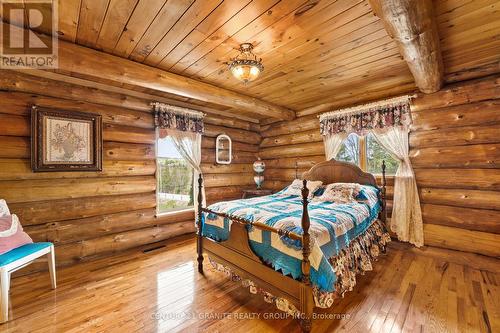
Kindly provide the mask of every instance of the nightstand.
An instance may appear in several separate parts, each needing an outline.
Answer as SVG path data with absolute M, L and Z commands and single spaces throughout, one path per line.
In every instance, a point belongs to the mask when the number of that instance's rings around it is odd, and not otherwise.
M 253 189 L 251 190 L 243 190 L 242 199 L 255 197 L 262 196 L 270 195 L 273 193 L 272 190 L 262 189 Z

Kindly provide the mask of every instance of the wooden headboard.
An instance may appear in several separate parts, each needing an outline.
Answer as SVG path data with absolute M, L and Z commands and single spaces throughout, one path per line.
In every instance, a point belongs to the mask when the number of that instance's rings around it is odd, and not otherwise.
M 357 166 L 353 164 L 334 160 L 321 162 L 315 165 L 308 171 L 302 174 L 302 179 L 311 180 L 318 180 L 322 181 L 324 185 L 336 182 L 357 183 L 364 185 L 370 185 L 377 186 L 376 179 L 372 174 L 364 172 Z

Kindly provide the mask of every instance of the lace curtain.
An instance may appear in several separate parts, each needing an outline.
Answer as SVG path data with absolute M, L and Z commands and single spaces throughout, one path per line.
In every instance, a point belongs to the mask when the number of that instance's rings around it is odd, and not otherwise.
M 320 116 L 320 130 L 324 140 L 326 160 L 330 160 L 336 156 L 340 150 L 343 140 L 352 132 L 362 135 L 372 133 L 377 141 L 395 158 L 400 161 L 395 177 L 393 208 L 390 226 L 392 231 L 396 233 L 399 240 L 409 242 L 419 247 L 423 245 L 423 226 L 421 210 L 417 187 L 414 173 L 409 156 L 409 148 L 408 137 L 411 121 L 409 99 L 408 95 L 378 103 L 373 103 L 363 106 L 326 113 Z
M 335 158 L 339 152 L 342 146 L 342 144 L 345 139 L 348 135 L 348 133 L 340 132 L 342 133 L 338 133 L 330 135 L 323 136 L 323 138 L 325 149 L 326 160 L 331 160 Z
M 419 247 L 424 245 L 423 226 L 419 196 L 414 173 L 409 156 L 409 141 L 408 143 L 409 132 L 408 127 L 397 126 L 389 128 L 385 130 L 373 130 L 372 132 L 376 139 L 394 158 L 398 159 L 400 163 L 395 175 L 394 196 L 392 214 L 390 224 L 391 230 L 397 234 L 399 240 L 409 242 Z
M 171 137 L 176 148 L 179 153 L 188 163 L 194 169 L 193 189 L 194 203 L 196 217 L 198 212 L 198 178 L 201 173 L 201 143 L 204 126 L 203 120 L 204 114 L 196 111 L 160 103 L 153 103 L 155 115 L 155 124 L 160 138 Z M 204 207 L 206 203 L 204 187 L 202 190 L 202 204 Z

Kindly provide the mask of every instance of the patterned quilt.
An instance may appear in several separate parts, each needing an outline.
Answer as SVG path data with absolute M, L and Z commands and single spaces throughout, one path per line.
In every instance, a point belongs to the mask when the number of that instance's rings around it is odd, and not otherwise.
M 364 198 L 354 203 L 344 204 L 311 201 L 309 205 L 311 244 L 311 281 L 316 288 L 327 293 L 334 291 L 338 277 L 331 262 L 341 251 L 349 247 L 352 240 L 361 235 L 375 222 L 382 205 L 378 199 L 378 189 L 371 186 L 363 186 L 362 191 Z M 289 230 L 302 235 L 301 220 L 302 210 L 301 197 L 284 195 L 282 191 L 275 194 L 267 196 L 216 203 L 207 208 L 213 211 L 219 212 L 272 226 L 278 229 Z M 285 275 L 290 275 L 297 280 L 301 278 L 301 265 L 302 255 L 300 242 L 268 231 L 263 231 L 252 226 L 249 230 L 250 246 L 257 256 Z M 222 241 L 228 238 L 231 225 L 231 220 L 211 213 L 203 213 L 203 235 L 218 241 Z

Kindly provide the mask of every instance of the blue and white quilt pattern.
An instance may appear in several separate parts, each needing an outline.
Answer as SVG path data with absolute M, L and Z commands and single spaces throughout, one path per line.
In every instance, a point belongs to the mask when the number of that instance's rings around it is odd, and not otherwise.
M 352 239 L 365 232 L 376 219 L 381 208 L 381 204 L 378 199 L 378 189 L 371 186 L 362 186 L 362 192 L 363 200 L 347 204 L 341 204 L 330 202 L 316 202 L 312 200 L 309 204 L 311 247 L 311 254 L 309 258 L 311 263 L 311 280 L 320 290 L 332 292 L 337 278 L 328 258 L 334 257 L 343 249 L 347 247 Z M 302 211 L 301 196 L 284 196 L 281 192 L 267 196 L 216 203 L 208 207 L 210 210 L 261 223 L 280 229 L 289 230 L 302 235 L 301 221 Z M 249 227 L 250 247 L 263 260 L 268 263 L 276 270 L 280 270 L 286 275 L 290 275 L 297 280 L 301 278 L 301 262 L 302 258 L 301 243 L 268 231 L 264 231 L 254 227 Z M 231 223 L 230 219 L 209 213 L 203 213 L 203 235 L 217 241 L 228 240 Z

